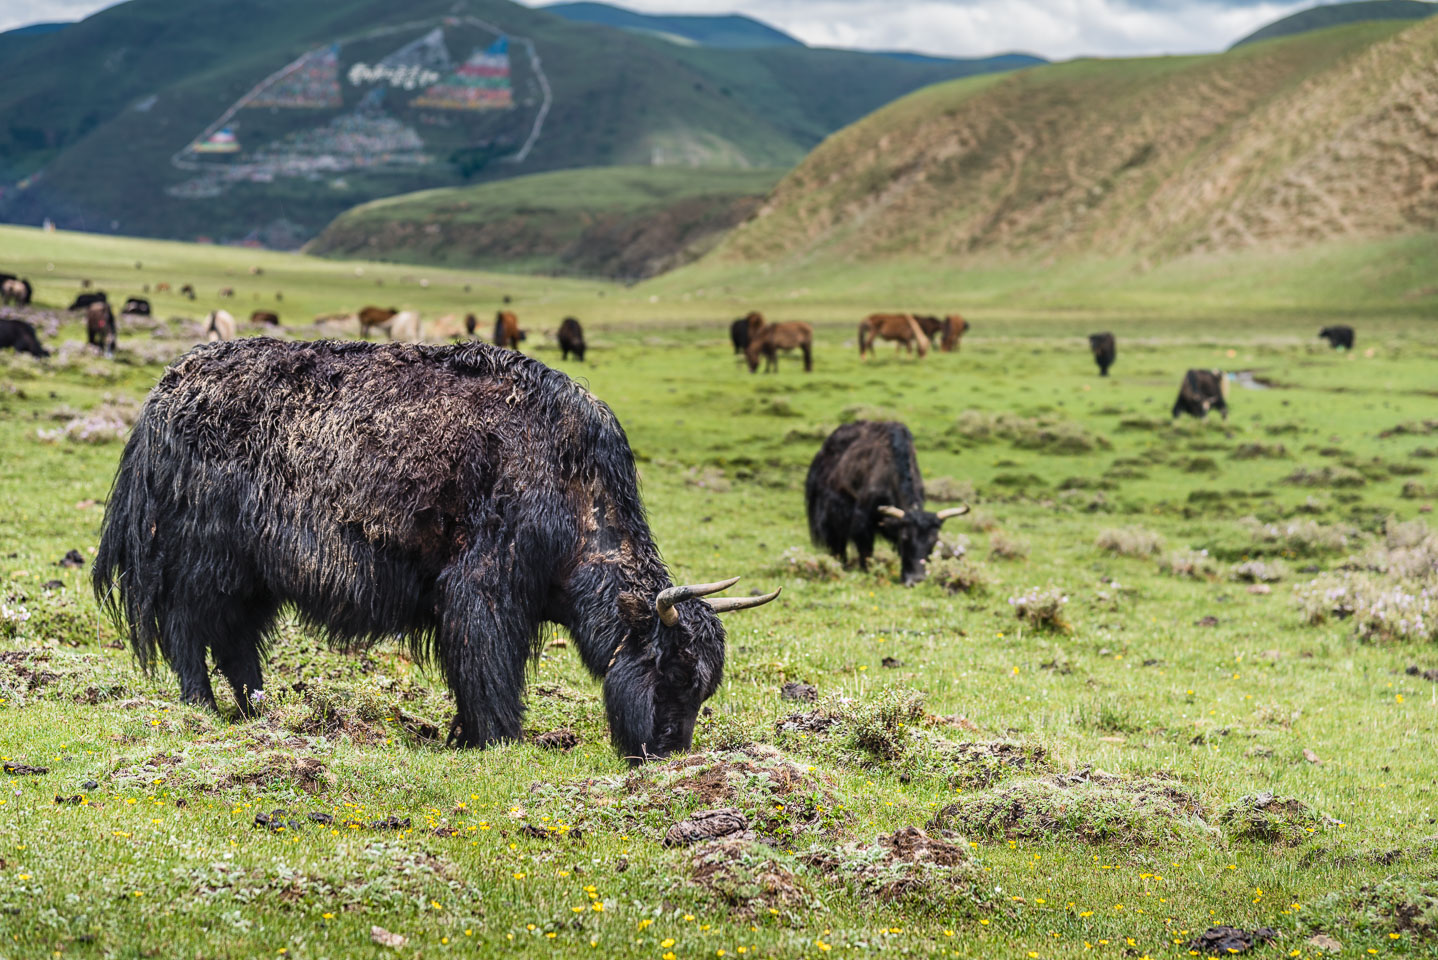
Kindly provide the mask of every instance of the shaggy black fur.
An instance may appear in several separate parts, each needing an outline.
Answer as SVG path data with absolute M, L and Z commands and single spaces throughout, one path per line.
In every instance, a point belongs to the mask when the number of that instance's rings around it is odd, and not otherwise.
M 574 353 L 579 361 L 583 362 L 586 348 L 582 326 L 576 318 L 566 317 L 561 324 L 558 333 L 558 341 L 561 347 L 563 360 L 568 360 L 570 353 Z
M 857 421 L 837 428 L 826 440 L 809 468 L 805 489 L 809 529 L 813 542 L 845 561 L 849 541 L 855 544 L 860 569 L 866 571 L 877 531 L 894 545 L 901 558 L 903 584 L 912 585 L 924 580 L 926 562 L 937 541 L 943 520 L 924 509 L 924 492 L 911 433 L 902 423 Z M 884 505 L 904 510 L 904 519 L 887 516 L 878 509 Z
M 87 342 L 101 349 L 108 355 L 113 354 L 117 343 L 117 333 L 114 313 L 107 302 L 101 300 L 93 302 L 86 307 L 87 315 Z
M 104 291 L 89 293 L 79 293 L 68 309 L 72 311 L 85 310 L 91 303 L 100 302 L 107 302 L 107 296 Z
M 147 316 L 151 316 L 151 304 L 147 299 L 134 297 L 127 299 L 121 313 Z
M 1176 418 L 1183 413 L 1200 418 L 1205 418 L 1211 409 L 1218 409 L 1226 421 L 1228 415 L 1227 396 L 1227 381 L 1223 371 L 1213 370 L 1190 369 L 1185 376 L 1172 411 L 1172 417 Z
M 743 354 L 748 347 L 750 336 L 750 324 L 748 316 L 733 320 L 730 328 L 731 338 L 735 354 Z
M 1108 332 L 1089 335 L 1089 340 L 1091 351 L 1100 371 L 1101 376 L 1106 377 L 1116 358 L 1116 345 L 1114 336 Z
M 49 353 L 40 343 L 33 325 L 25 321 L 12 318 L 0 318 L 0 349 L 10 348 L 16 351 L 29 353 L 39 358 L 49 357 Z
M 1327 326 L 1321 330 L 1318 336 L 1327 340 L 1332 348 L 1336 349 L 1341 348 L 1352 350 L 1354 342 L 1354 330 L 1351 326 L 1343 325 Z
M 567 627 L 589 672 L 602 679 L 612 738 L 621 754 L 637 759 L 688 748 L 699 708 L 721 682 L 725 630 L 703 601 L 679 603 L 677 624 L 666 627 L 656 614 L 655 597 L 672 582 L 648 529 L 627 437 L 609 408 L 565 376 L 515 352 L 477 343 L 442 347 L 354 342 L 291 343 L 257 338 L 201 345 L 172 365 L 148 398 L 124 452 L 107 508 L 93 579 L 96 596 L 127 623 L 133 651 L 147 667 L 159 653 L 176 671 L 186 700 L 214 704 L 206 662 L 207 652 L 246 710 L 261 681 L 261 660 L 279 609 L 287 605 L 342 647 L 358 647 L 401 634 L 416 657 L 438 662 L 458 703 L 450 738 L 470 747 L 520 737 L 526 660 L 537 655 L 545 620 Z

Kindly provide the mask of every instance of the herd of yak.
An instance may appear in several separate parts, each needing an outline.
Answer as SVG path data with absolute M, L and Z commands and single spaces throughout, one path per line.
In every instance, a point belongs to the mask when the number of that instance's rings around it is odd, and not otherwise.
M 493 345 L 469 339 L 443 346 L 407 342 L 301 341 L 216 335 L 172 364 L 147 400 L 125 446 L 106 507 L 92 578 L 96 599 L 123 624 L 136 657 L 148 668 L 162 658 L 176 674 L 184 700 L 216 708 L 211 674 L 224 677 L 242 714 L 252 714 L 263 690 L 262 659 L 282 609 L 291 608 L 345 649 L 402 636 L 413 656 L 439 666 L 456 701 L 449 741 L 475 747 L 522 737 L 526 667 L 540 647 L 544 623 L 563 625 L 590 674 L 602 682 L 611 738 L 620 755 L 635 763 L 689 748 L 700 707 L 721 683 L 726 635 L 718 615 L 768 604 L 780 593 L 716 598 L 739 579 L 675 585 L 653 539 L 639 494 L 634 456 L 614 412 L 570 377 L 520 353 L 524 334 L 511 310 L 497 313 Z M 864 570 L 879 536 L 895 545 L 905 586 L 920 582 L 943 523 L 969 507 L 928 511 L 912 434 L 903 423 L 859 421 L 828 435 L 810 465 L 803 490 L 814 543 L 845 561 L 851 543 Z M 935 336 L 942 350 L 955 350 L 969 325 L 964 319 L 881 313 L 860 325 L 861 357 L 881 338 L 924 354 Z M 730 334 L 752 371 L 785 350 L 800 350 L 812 370 L 813 327 L 804 323 L 767 324 L 756 312 L 734 323 Z M 1173 414 L 1227 413 L 1225 375 L 1218 370 L 1189 370 Z M 114 319 L 102 294 L 76 300 L 105 349 L 114 349 Z M 29 323 L 0 319 L 0 346 L 45 355 Z M 583 328 L 569 317 L 559 332 L 564 355 L 584 356 Z M 1115 339 L 1106 332 L 1089 338 L 1102 375 L 1116 361 Z M 400 312 L 366 308 L 361 330 L 383 325 L 397 341 Z M 1336 347 L 1352 348 L 1352 328 L 1331 326 L 1321 333 Z

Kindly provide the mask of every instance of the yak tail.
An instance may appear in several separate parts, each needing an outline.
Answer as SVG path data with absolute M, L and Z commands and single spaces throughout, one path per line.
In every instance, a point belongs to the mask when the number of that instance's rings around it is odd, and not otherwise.
M 1230 387 L 1228 378 L 1224 371 L 1220 370 L 1214 371 L 1218 375 L 1220 390 L 1220 394 L 1225 403 L 1228 401 Z
M 865 357 L 867 349 L 866 337 L 870 328 L 868 321 L 863 321 L 859 326 L 858 331 L 858 343 L 860 356 L 861 360 Z
M 163 485 L 163 478 L 153 476 L 153 437 L 147 409 L 141 414 L 126 445 L 105 510 L 100 543 L 92 569 L 92 583 L 96 599 L 115 624 L 127 633 L 136 658 L 148 671 L 161 647 L 159 612 L 162 605 L 165 577 L 162 548 L 151 536 L 159 519 L 157 507 L 149 492 Z

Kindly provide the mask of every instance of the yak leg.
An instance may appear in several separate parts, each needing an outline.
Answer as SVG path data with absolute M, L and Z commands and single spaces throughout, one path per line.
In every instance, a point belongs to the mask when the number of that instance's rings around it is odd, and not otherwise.
M 861 571 L 868 571 L 868 559 L 872 556 L 874 543 L 873 510 L 860 503 L 856 503 L 852 512 L 850 521 L 849 538 L 854 542 L 858 559 L 858 565 Z
M 530 648 L 530 638 L 517 632 L 514 621 L 525 616 L 509 598 L 512 593 L 512 585 L 489 583 L 457 573 L 452 580 L 441 614 L 439 649 L 446 678 L 455 696 L 457 709 L 449 740 L 462 747 L 481 747 L 504 740 L 519 740 L 522 734 L 524 671 Z M 501 617 L 497 608 L 506 608 L 508 616 Z
M 224 606 L 212 614 L 216 635 L 210 639 L 210 648 L 216 667 L 229 683 L 242 715 L 254 716 L 252 695 L 263 688 L 261 661 L 263 639 L 273 623 L 279 605 L 270 596 L 258 596 Z
M 812 345 L 808 343 L 803 343 L 801 347 L 805 372 L 812 372 Z

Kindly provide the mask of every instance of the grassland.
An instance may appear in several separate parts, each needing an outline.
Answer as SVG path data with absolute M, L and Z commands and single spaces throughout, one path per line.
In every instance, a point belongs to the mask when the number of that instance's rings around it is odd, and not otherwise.
M 754 212 L 784 171 L 646 167 L 601 167 L 526 176 L 472 187 L 443 188 L 381 199 L 346 211 L 305 247 L 310 254 L 530 273 L 594 275 L 626 280 L 642 279 L 688 263 L 712 249 L 727 232 Z
M 347 262 L 0 229 L 0 261 L 34 277 L 40 299 L 63 306 L 85 276 L 119 294 L 141 279 L 237 287 L 239 301 L 279 285 L 294 316 L 351 309 L 376 293 L 433 314 L 492 308 L 504 292 L 535 332 L 573 312 L 587 322 L 593 362 L 567 368 L 614 408 L 634 444 L 655 536 L 679 578 L 745 575 L 744 587 L 786 587 L 780 603 L 730 619 L 728 675 L 697 735 L 692 769 L 670 764 L 631 773 L 608 747 L 598 691 L 556 633 L 530 675 L 528 731 L 572 730 L 579 743 L 565 753 L 529 741 L 481 753 L 447 750 L 432 738 L 449 711 L 436 675 L 383 644 L 366 656 L 338 656 L 291 623 L 277 640 L 264 717 L 244 724 L 179 705 L 171 677 L 141 675 L 86 591 L 86 571 L 56 565 L 69 549 L 90 557 L 120 444 L 42 437 L 106 406 L 122 420 L 161 372 L 158 356 L 188 347 L 183 322 L 123 332 L 114 363 L 69 348 L 47 362 L 0 357 L 0 602 L 29 614 L 0 621 L 0 757 L 47 773 L 6 773 L 0 813 L 0 956 L 605 956 L 675 958 L 762 956 L 1189 957 L 1189 941 L 1213 924 L 1274 928 L 1279 938 L 1258 955 L 1319 956 L 1318 932 L 1342 942 L 1341 957 L 1438 955 L 1437 761 L 1438 645 L 1430 638 L 1354 634 L 1357 617 L 1307 624 L 1297 602 L 1309 582 L 1416 549 L 1435 489 L 1434 328 L 1417 307 L 1366 310 L 1353 291 L 1320 316 L 1256 303 L 1239 315 L 1204 298 L 1200 275 L 1101 306 L 1107 274 L 1068 281 L 1079 309 L 1000 293 L 967 309 L 975 328 L 958 354 L 857 362 L 852 321 L 892 290 L 851 277 L 798 294 L 754 277 L 760 295 L 523 279 Z M 891 552 L 867 575 L 836 570 L 805 542 L 802 472 L 829 427 L 855 417 L 900 417 L 913 428 L 930 493 L 969 498 L 976 510 L 945 531 L 953 553 L 922 586 L 901 589 Z M 815 373 L 750 376 L 723 342 L 727 320 L 749 305 L 819 322 Z M 1264 389 L 1234 388 L 1229 422 L 1168 422 L 1176 380 L 1191 365 L 1250 371 Z M 668 828 L 698 808 L 739 807 L 760 842 L 667 848 Z M 875 839 L 913 826 L 954 846 L 907 861 Z M 1081 337 L 1106 325 L 1121 338 L 1113 377 L 1098 379 Z M 1052 586 L 1067 600 L 1048 623 L 1019 620 L 1009 599 Z M 1358 316 L 1358 350 L 1334 354 L 1313 337 L 1328 316 Z M 814 684 L 818 704 L 780 699 L 787 682 Z M 200 312 L 214 303 L 159 300 L 160 316 Z M 955 302 L 961 289 L 931 281 L 923 296 Z M 555 366 L 558 355 L 535 335 L 527 347 Z M 81 338 L 69 321 L 48 342 Z

